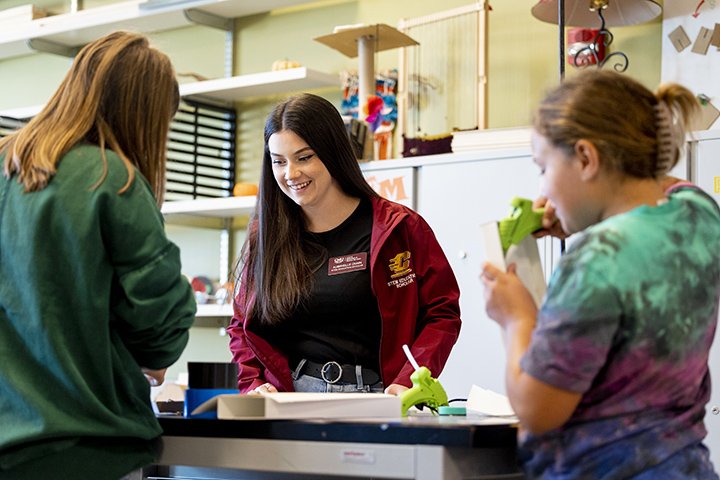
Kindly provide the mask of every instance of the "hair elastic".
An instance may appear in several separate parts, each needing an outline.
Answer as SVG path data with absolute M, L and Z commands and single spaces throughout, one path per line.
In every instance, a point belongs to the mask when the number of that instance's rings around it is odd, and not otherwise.
M 658 142 L 657 151 L 656 175 L 661 176 L 667 174 L 674 165 L 676 149 L 675 144 L 672 125 L 672 114 L 670 109 L 665 101 L 659 100 L 657 104 L 654 106 L 655 114 L 657 142 Z

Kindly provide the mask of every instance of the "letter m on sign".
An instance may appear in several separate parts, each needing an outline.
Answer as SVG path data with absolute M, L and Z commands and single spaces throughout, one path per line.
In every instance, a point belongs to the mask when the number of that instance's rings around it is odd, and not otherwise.
M 395 201 L 399 201 L 407 199 L 408 197 L 405 191 L 404 184 L 404 177 L 396 177 L 391 179 L 386 179 L 379 182 L 378 188 L 378 192 L 381 196 Z
M 363 173 L 369 185 L 382 197 L 402 204 L 414 209 L 414 194 L 415 172 L 414 167 L 404 167 L 400 168 L 372 170 Z

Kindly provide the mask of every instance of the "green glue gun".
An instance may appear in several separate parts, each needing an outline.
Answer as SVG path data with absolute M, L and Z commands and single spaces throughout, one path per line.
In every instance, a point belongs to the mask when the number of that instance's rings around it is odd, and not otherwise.
M 514 197 L 511 202 L 511 210 L 507 217 L 498 222 L 498 229 L 502 247 L 505 254 L 512 245 L 518 245 L 528 235 L 542 228 L 542 221 L 545 210 L 544 208 L 539 208 L 533 209 L 531 200 L 519 197 Z
M 418 405 L 424 405 L 436 412 L 440 406 L 448 406 L 448 400 L 447 394 L 439 381 L 431 376 L 430 370 L 424 366 L 420 367 L 412 356 L 407 345 L 403 345 L 403 349 L 411 363 L 415 367 L 415 371 L 410 376 L 413 386 L 400 395 L 402 412 L 402 416 L 406 416 L 410 407 Z

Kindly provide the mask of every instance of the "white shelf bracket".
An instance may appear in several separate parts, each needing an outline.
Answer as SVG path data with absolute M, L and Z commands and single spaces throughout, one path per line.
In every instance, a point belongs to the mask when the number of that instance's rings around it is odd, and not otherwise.
M 186 19 L 191 22 L 200 25 L 207 26 L 229 32 L 233 31 L 234 25 L 234 18 L 227 18 L 213 14 L 197 9 L 185 9 L 183 12 Z
M 220 259 L 220 266 L 219 279 L 221 284 L 230 280 L 233 273 L 233 260 L 234 250 L 233 227 L 233 218 L 225 218 L 223 221 L 223 229 L 221 232 Z
M 49 53 L 72 58 L 80 51 L 81 47 L 72 47 L 44 39 L 40 38 L 27 39 L 27 45 L 32 49 L 40 52 Z

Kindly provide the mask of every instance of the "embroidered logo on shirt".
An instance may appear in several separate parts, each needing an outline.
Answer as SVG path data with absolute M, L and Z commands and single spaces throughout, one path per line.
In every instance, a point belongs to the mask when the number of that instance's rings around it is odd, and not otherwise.
M 388 286 L 395 286 L 397 289 L 408 285 L 414 282 L 415 275 L 410 267 L 410 263 L 411 253 L 408 251 L 404 251 L 391 258 L 388 266 L 390 270 L 392 280 L 388 282 Z
M 391 274 L 391 278 L 396 278 L 405 275 L 411 271 L 409 259 L 410 259 L 411 255 L 409 251 L 405 251 L 398 254 L 390 260 L 389 267 Z
M 328 264 L 328 275 L 331 276 L 357 271 L 365 270 L 367 266 L 367 252 L 363 252 L 330 258 Z

